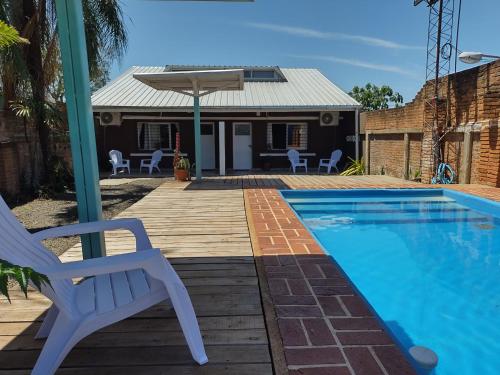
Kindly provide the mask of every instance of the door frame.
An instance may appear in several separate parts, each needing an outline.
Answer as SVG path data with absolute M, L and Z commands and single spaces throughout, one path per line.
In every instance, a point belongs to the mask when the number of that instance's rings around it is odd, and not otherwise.
M 250 126 L 250 147 L 249 147 L 251 152 L 250 157 L 250 168 L 247 170 L 251 170 L 253 167 L 253 123 L 249 121 L 240 121 L 236 122 L 232 122 L 232 138 L 233 160 L 233 170 L 236 170 L 235 165 L 236 156 L 235 139 L 236 135 L 235 134 L 236 125 L 241 125 L 241 124 Z M 247 169 L 243 169 L 241 170 L 245 170 Z
M 211 125 L 212 129 L 213 147 L 214 166 L 213 168 L 205 169 L 203 167 L 203 161 L 202 164 L 202 169 L 205 170 L 212 170 L 217 168 L 216 155 L 216 147 L 215 126 L 215 122 L 206 121 L 202 121 L 200 124 L 200 127 L 204 125 Z M 203 134 L 201 134 L 201 137 L 203 137 Z

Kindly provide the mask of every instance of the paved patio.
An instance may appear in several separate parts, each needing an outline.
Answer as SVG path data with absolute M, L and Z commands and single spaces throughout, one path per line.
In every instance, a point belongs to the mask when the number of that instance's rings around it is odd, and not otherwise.
M 207 348 L 209 363 L 202 367 L 195 365 L 190 356 L 174 315 L 166 306 L 159 305 L 145 312 L 93 334 L 79 343 L 66 359 L 59 373 L 86 374 L 256 374 L 286 373 L 289 369 L 291 374 L 411 374 L 411 368 L 356 294 L 305 231 L 291 213 L 286 211 L 275 189 L 291 188 L 416 187 L 424 186 L 385 176 L 340 177 L 336 176 L 297 176 L 268 174 L 208 178 L 202 183 L 180 183 L 169 181 L 123 212 L 118 217 L 140 217 L 143 221 L 155 247 L 161 247 L 187 285 L 196 309 Z M 34 341 L 33 337 L 49 304 L 43 296 L 33 290 L 28 301 L 19 293 L 15 293 L 13 305 L 0 301 L 0 374 L 26 374 L 32 368 L 43 342 Z M 134 250 L 133 239 L 129 233 L 117 231 L 106 234 L 108 255 Z M 500 199 L 500 189 L 468 185 L 451 188 Z M 77 245 L 62 256 L 63 261 L 76 260 L 82 255 Z

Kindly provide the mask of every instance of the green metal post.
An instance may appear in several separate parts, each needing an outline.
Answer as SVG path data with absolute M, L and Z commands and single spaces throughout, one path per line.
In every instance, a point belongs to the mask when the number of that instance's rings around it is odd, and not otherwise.
M 198 95 L 194 95 L 194 122 L 195 144 L 195 158 L 196 176 L 196 180 L 202 180 L 202 156 L 201 133 L 201 127 L 200 104 L 200 99 Z
M 66 105 L 70 136 L 79 220 L 81 222 L 86 222 L 102 220 L 102 211 L 94 124 L 90 96 L 88 63 L 81 0 L 56 0 L 56 5 L 58 24 L 58 30 L 63 68 Z M 93 258 L 105 255 L 104 237 L 102 233 L 81 235 L 83 254 L 84 259 Z

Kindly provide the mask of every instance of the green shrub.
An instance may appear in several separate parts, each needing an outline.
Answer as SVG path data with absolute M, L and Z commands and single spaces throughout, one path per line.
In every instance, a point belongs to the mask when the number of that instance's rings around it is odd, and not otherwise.
M 350 161 L 346 169 L 339 175 L 343 176 L 362 175 L 363 175 L 365 171 L 363 159 L 359 160 L 355 160 L 349 157 L 348 158 Z

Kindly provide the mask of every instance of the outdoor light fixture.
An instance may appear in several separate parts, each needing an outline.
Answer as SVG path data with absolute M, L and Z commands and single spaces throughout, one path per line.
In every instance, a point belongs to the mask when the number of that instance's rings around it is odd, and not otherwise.
M 483 59 L 485 58 L 500 59 L 500 56 L 490 55 L 485 54 L 478 52 L 462 52 L 459 56 L 460 61 L 464 63 L 470 64 L 474 64 L 478 63 Z

